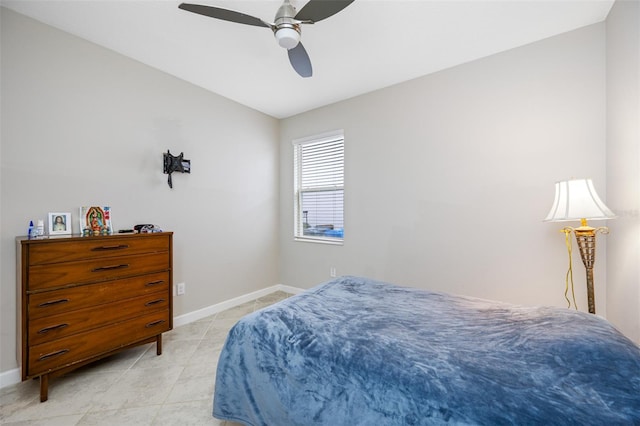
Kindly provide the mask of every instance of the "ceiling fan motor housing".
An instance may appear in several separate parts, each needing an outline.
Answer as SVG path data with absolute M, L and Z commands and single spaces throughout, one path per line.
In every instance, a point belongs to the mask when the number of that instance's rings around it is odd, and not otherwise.
M 288 50 L 297 46 L 300 40 L 301 32 L 299 23 L 293 18 L 296 14 L 296 9 L 289 1 L 285 1 L 280 7 L 277 12 L 274 21 L 274 35 L 280 46 Z

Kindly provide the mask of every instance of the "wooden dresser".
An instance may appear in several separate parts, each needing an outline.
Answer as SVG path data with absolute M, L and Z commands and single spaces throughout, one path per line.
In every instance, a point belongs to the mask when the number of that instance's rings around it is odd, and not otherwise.
M 18 361 L 21 365 L 22 380 L 40 377 L 40 401 L 47 401 L 49 378 L 69 371 L 127 348 L 155 341 L 157 356 L 162 352 L 162 333 L 172 329 L 172 232 L 144 234 L 124 234 L 90 237 L 72 236 L 29 240 L 25 238 L 17 238 L 18 254 Z

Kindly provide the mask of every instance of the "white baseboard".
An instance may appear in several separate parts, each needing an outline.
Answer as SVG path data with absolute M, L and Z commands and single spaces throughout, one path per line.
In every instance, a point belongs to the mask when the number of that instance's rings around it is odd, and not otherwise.
M 222 311 L 238 306 L 244 303 L 249 302 L 277 291 L 281 291 L 292 294 L 297 294 L 305 290 L 304 289 L 278 284 L 273 286 L 231 299 L 220 303 L 175 317 L 174 318 L 174 327 L 175 327 L 187 324 L 215 314 Z
M 20 369 L 16 368 L 11 370 L 5 371 L 0 373 L 0 389 L 20 382 L 21 378 Z
M 251 301 L 275 292 L 280 291 L 292 294 L 302 293 L 304 289 L 278 284 L 276 285 L 241 296 L 189 313 L 174 317 L 174 327 L 187 324 L 217 313 Z M 16 368 L 11 370 L 0 372 L 0 389 L 21 382 L 20 368 Z

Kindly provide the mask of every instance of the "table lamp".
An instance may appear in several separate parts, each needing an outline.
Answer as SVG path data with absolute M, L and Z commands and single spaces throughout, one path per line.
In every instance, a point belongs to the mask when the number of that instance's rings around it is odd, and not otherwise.
M 554 222 L 569 221 L 581 221 L 579 228 L 566 227 L 561 230 L 568 238 L 569 233 L 574 232 L 582 260 L 586 270 L 588 309 L 590 313 L 595 314 L 595 303 L 593 269 L 595 259 L 596 233 L 600 232 L 606 235 L 609 231 L 607 227 L 592 227 L 587 224 L 587 220 L 603 220 L 615 218 L 615 214 L 601 201 L 590 179 L 573 179 L 555 183 L 555 198 L 552 208 L 544 221 Z M 571 256 L 570 242 L 568 242 L 569 254 Z M 571 271 L 571 257 L 569 270 Z

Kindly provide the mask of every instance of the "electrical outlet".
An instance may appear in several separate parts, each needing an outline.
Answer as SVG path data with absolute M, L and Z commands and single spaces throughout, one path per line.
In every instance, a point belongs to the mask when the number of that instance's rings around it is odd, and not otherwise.
M 177 290 L 176 288 L 177 295 L 184 295 L 186 290 L 185 288 L 186 284 L 183 282 L 177 284 Z
M 332 277 L 336 277 L 336 269 L 335 267 L 331 267 L 330 270 L 330 276 Z

